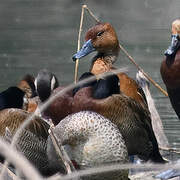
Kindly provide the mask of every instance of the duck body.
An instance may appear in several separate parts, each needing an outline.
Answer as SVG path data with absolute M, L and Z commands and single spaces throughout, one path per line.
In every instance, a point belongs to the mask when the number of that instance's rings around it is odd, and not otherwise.
M 63 119 L 55 128 L 53 131 L 58 141 L 58 144 L 64 146 L 71 160 L 77 163 L 80 169 L 86 169 L 92 167 L 97 167 L 114 163 L 128 163 L 128 158 L 127 149 L 124 141 L 122 136 L 117 127 L 106 118 L 94 112 L 88 111 L 83 111 L 68 116 Z M 114 172 L 102 173 L 86 177 L 85 175 L 82 179 L 91 179 L 96 180 L 94 179 L 102 180 L 110 179 L 119 180 L 124 180 L 128 179 L 128 170 L 119 170 L 121 171 Z M 50 138 L 48 138 L 48 144 L 47 153 L 49 158 L 53 165 L 58 166 L 57 158 L 52 145 Z
M 51 174 L 51 170 L 49 169 L 47 157 L 46 153 L 47 141 L 46 143 L 49 134 L 48 133 L 49 126 L 44 120 L 37 116 L 35 116 L 35 117 L 25 129 L 24 129 L 17 142 L 17 149 L 22 152 L 29 161 L 45 176 Z M 11 142 L 12 137 L 7 137 L 6 132 L 6 128 L 8 128 L 13 137 L 20 125 L 31 115 L 31 114 L 21 109 L 12 108 L 8 108 L 0 111 L 0 136 L 4 137 L 6 139 Z M 0 160 L 3 160 L 2 156 Z
M 160 71 L 163 81 L 166 86 L 170 101 L 176 113 L 180 120 L 180 93 L 179 95 L 180 89 L 180 46 L 180 37 L 179 39 L 180 31 L 180 19 L 176 19 L 172 24 L 172 31 L 171 44 L 169 47 L 165 52 L 165 57 L 162 62 L 161 64 Z
M 72 108 L 73 96 L 73 92 L 71 91 L 69 91 L 64 93 L 58 97 L 47 107 L 43 113 L 45 116 L 50 118 L 51 119 L 52 119 L 53 124 L 56 125 L 64 118 L 68 115 L 72 113 Z M 52 93 L 50 97 L 54 96 L 55 95 L 64 89 L 66 87 L 57 87 Z
M 96 112 L 111 120 L 112 123 L 116 124 L 123 136 L 128 150 L 129 155 L 138 155 L 142 159 L 147 160 L 151 159 L 154 162 L 164 162 L 164 161 L 159 152 L 157 141 L 153 131 L 150 116 L 149 111 L 144 110 L 140 104 L 136 103 L 136 101 L 122 93 L 118 94 L 113 94 L 113 95 L 103 99 L 94 99 L 92 96 L 92 87 L 86 87 L 81 89 L 75 94 L 74 99 L 73 108 L 73 112 L 78 112 L 83 110 L 87 110 Z
M 9 87 L 8 89 L 0 93 L 0 110 L 7 108 L 21 108 L 19 109 L 23 108 L 23 103 L 24 103 L 23 99 L 25 94 L 26 93 L 17 87 Z
M 169 57 L 166 57 L 163 61 L 161 65 L 161 70 L 160 68 L 161 76 L 162 78 L 167 90 L 171 104 L 177 115 L 180 120 L 180 117 L 180 81 L 180 70 L 179 72 L 180 64 L 180 50 L 178 50 L 175 56 L 169 59 Z

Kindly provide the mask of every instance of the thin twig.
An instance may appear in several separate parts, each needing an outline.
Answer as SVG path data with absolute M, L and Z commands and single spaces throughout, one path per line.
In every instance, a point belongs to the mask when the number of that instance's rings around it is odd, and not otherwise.
M 138 70 L 140 70 L 149 81 L 157 88 L 166 96 L 168 96 L 168 94 L 164 89 L 159 86 L 161 85 L 159 85 L 147 74 L 143 71 L 143 70 L 135 61 L 123 47 L 120 43 L 119 45 L 121 49 L 132 63 L 136 66 Z M 87 6 L 88 5 L 84 5 L 84 8 L 86 8 L 88 12 L 95 20 L 95 21 L 99 23 L 100 21 L 98 19 L 93 13 Z
M 100 23 L 100 21 L 92 12 L 87 6 L 88 5 L 83 5 L 85 9 L 86 7 L 86 9 L 90 15 L 94 18 L 97 23 Z
M 150 76 L 146 74 L 143 70 L 135 61 L 123 47 L 121 44 L 119 44 L 120 48 L 125 54 L 129 59 L 137 68 L 137 69 L 141 71 L 146 78 L 157 88 L 166 96 L 168 96 L 168 93 L 155 82 Z
M 180 154 L 180 149 L 173 148 L 163 147 L 160 146 L 159 149 L 162 150 L 172 152 L 178 154 Z
M 75 170 L 75 169 L 72 163 L 64 149 L 61 149 L 64 147 L 60 146 L 62 147 L 59 146 L 56 138 L 53 132 L 52 127 L 50 127 L 49 131 L 50 137 L 54 146 L 55 150 L 61 159 L 64 164 L 65 167 L 68 174 Z
M 81 37 L 82 29 L 84 14 L 84 9 L 86 6 L 87 5 L 83 5 L 82 8 L 81 15 L 80 24 L 78 38 L 78 44 L 77 51 L 81 50 L 80 49 L 80 45 Z M 74 82 L 76 83 L 77 82 L 78 74 L 79 59 L 77 59 L 75 65 L 75 74 L 74 79 L 75 77 Z

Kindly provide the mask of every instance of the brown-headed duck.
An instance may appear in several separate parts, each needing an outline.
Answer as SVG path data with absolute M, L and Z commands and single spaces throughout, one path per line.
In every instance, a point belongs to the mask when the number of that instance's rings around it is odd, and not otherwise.
M 90 28 L 86 33 L 85 38 L 85 42 L 81 49 L 73 56 L 73 60 L 79 59 L 85 56 L 94 51 L 97 51 L 97 55 L 93 57 L 91 66 L 90 71 L 91 72 L 96 75 L 99 74 L 116 69 L 117 68 L 113 67 L 113 63 L 116 61 L 120 50 L 118 38 L 116 33 L 115 30 L 110 23 L 100 23 Z M 147 105 L 144 98 L 144 95 L 140 94 L 143 92 L 139 89 L 141 89 L 135 80 L 134 80 L 124 73 L 119 73 L 118 76 L 119 77 L 121 86 L 120 87 L 120 91 L 139 102 L 141 105 L 146 107 Z
M 180 19 L 176 19 L 176 20 L 172 22 L 172 27 L 171 34 L 172 32 L 171 39 L 171 44 L 167 50 L 165 52 L 165 57 L 162 62 L 161 64 L 160 71 L 163 81 L 166 86 L 170 101 L 176 113 L 180 120 L 180 117 L 180 73 Z

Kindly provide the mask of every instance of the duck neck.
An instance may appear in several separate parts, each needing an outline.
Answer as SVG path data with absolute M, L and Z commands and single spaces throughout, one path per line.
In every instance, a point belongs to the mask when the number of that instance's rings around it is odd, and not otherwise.
M 112 66 L 117 59 L 117 58 L 119 54 L 119 46 L 116 50 L 107 52 L 98 52 L 96 56 L 92 59 L 92 62 L 90 70 L 93 74 L 98 74 L 103 73 L 109 71 L 112 67 Z

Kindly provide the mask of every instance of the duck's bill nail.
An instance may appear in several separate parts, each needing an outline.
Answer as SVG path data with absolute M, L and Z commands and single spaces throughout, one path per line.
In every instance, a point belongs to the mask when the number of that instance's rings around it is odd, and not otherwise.
M 75 54 L 74 54 L 72 58 L 74 62 L 76 59 L 79 59 L 85 56 L 94 51 L 95 51 L 95 49 L 92 44 L 91 39 L 87 41 L 86 41 L 80 50 Z
M 166 50 L 164 54 L 167 56 L 173 56 L 176 52 L 180 45 L 179 37 L 176 33 L 175 35 L 172 35 L 171 40 L 171 44 L 167 50 Z

